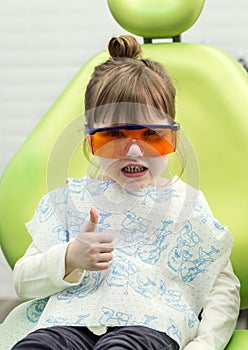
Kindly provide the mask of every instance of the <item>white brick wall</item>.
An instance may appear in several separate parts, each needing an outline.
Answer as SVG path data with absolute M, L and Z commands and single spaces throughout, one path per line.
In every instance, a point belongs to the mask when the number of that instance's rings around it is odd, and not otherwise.
M 10 159 L 34 127 L 46 112 L 81 66 L 92 56 L 106 47 L 107 42 L 112 35 L 118 35 L 125 32 L 114 20 L 107 6 L 107 0 L 51 0 L 0 0 L 0 123 L 0 147 L 1 151 L 0 166 L 0 175 Z M 248 60 L 248 0 L 207 0 L 203 12 L 195 25 L 182 36 L 183 41 L 198 42 L 206 43 L 221 48 L 237 59 L 242 56 Z M 0 256 L 0 271 L 1 279 L 0 298 L 14 296 L 11 272 L 1 253 Z

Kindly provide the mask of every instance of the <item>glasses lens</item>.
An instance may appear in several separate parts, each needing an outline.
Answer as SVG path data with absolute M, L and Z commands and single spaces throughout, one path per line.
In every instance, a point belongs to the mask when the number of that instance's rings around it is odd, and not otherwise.
M 100 157 L 111 158 L 121 158 L 125 157 L 127 148 L 129 148 L 131 142 L 135 142 L 139 145 L 145 157 L 154 157 L 171 153 L 175 151 L 177 143 L 178 134 L 178 130 L 167 128 L 158 128 L 154 129 L 145 127 L 137 129 L 104 128 L 103 131 L 100 130 L 89 136 L 92 153 Z

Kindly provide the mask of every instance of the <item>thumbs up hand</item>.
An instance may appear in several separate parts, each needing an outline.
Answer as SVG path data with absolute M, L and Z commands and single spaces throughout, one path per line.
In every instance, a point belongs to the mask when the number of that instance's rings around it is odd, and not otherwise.
M 94 271 L 107 269 L 111 260 L 112 260 L 113 256 L 112 251 L 113 253 L 114 248 L 111 244 L 113 240 L 113 236 L 111 234 L 102 232 L 95 232 L 96 227 L 98 222 L 98 212 L 94 209 L 90 209 L 90 219 L 82 231 L 75 240 L 68 245 L 65 260 L 65 277 L 77 268 L 84 270 L 90 270 Z

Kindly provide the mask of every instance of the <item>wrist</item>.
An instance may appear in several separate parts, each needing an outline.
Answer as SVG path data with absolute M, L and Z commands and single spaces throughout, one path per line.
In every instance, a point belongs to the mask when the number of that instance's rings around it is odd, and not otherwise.
M 65 256 L 65 274 L 64 278 L 65 278 L 72 273 L 75 269 L 79 268 L 79 265 L 78 267 L 74 258 L 75 254 L 74 253 L 74 246 L 78 244 L 76 241 L 73 241 L 68 244 Z

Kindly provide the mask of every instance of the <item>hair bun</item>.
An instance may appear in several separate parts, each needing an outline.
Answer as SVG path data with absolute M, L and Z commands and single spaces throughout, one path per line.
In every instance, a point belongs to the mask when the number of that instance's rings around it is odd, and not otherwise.
M 110 54 L 112 58 L 122 57 L 135 58 L 133 59 L 140 57 L 142 52 L 141 46 L 138 42 L 133 36 L 127 35 L 122 35 L 124 36 L 114 37 L 109 41 L 108 49 Z

